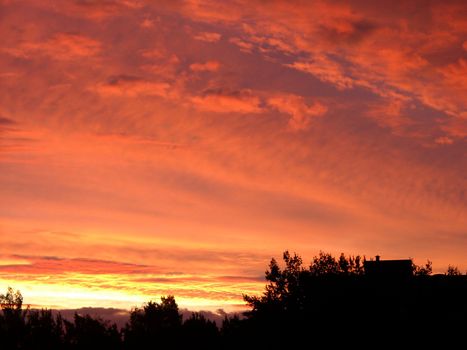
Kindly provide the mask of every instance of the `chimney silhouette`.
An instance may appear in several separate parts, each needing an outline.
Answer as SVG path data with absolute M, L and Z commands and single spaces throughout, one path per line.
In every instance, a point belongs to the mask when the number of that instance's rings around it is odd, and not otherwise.
M 374 257 L 376 258 L 376 262 L 379 262 L 380 261 L 380 257 L 381 256 L 377 255 Z

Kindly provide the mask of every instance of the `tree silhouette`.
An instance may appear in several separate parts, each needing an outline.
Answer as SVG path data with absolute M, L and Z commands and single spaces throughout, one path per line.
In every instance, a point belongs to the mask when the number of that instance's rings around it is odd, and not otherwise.
M 14 349 L 21 348 L 24 341 L 25 329 L 25 318 L 27 311 L 22 310 L 23 298 L 19 290 L 15 291 L 9 286 L 5 294 L 0 294 L 0 305 L 3 313 L 0 316 L 0 337 L 6 349 Z
M 179 313 L 178 306 L 173 296 L 161 297 L 161 303 L 149 301 L 142 309 L 137 308 L 132 311 L 130 315 L 130 320 L 123 331 L 125 344 L 126 348 L 131 349 L 143 348 L 157 345 L 166 346 L 174 348 L 180 344 L 180 337 L 182 322 L 182 315 Z
M 365 258 L 341 255 L 337 260 L 330 254 L 322 252 L 313 258 L 309 268 L 304 268 L 301 258 L 286 251 L 283 256 L 283 269 L 273 258 L 265 275 L 268 282 L 261 296 L 243 296 L 251 310 L 245 313 L 247 318 L 244 322 L 243 334 L 254 335 L 252 343 L 263 344 L 273 348 L 278 345 L 287 346 L 293 341 L 297 343 L 306 342 L 310 333 L 314 339 L 336 345 L 371 345 L 369 333 L 384 340 L 386 345 L 394 345 L 403 340 L 407 343 L 420 344 L 429 338 L 420 338 L 420 334 L 424 334 L 426 323 L 446 336 L 456 329 L 461 334 L 461 328 L 467 326 L 467 278 L 461 275 L 458 268 L 449 266 L 446 276 L 432 275 L 432 264 L 430 260 L 423 266 L 413 265 L 413 273 L 407 277 L 396 278 L 365 274 L 365 270 L 361 263 Z M 365 320 L 363 335 L 361 326 L 353 327 L 355 318 Z M 450 335 L 445 342 L 456 337 Z
M 321 275 L 325 275 L 338 274 L 340 271 L 340 265 L 345 265 L 342 263 L 345 258 L 340 260 L 340 264 L 336 260 L 331 254 L 320 251 L 319 256 L 313 258 L 312 264 L 310 266 L 310 270 L 311 274 L 317 276 Z
M 119 332 L 116 325 L 103 320 L 86 315 L 82 316 L 75 313 L 73 322 L 65 320 L 64 322 L 66 331 L 65 336 L 65 343 L 69 349 L 77 350 L 102 349 L 119 349 L 121 341 Z
M 432 274 L 432 262 L 429 260 L 426 261 L 428 262 L 424 265 L 426 266 L 419 266 L 413 263 L 413 271 L 414 275 L 419 276 L 428 276 Z
M 266 283 L 263 294 L 254 296 L 244 295 L 244 299 L 250 309 L 242 316 L 225 317 L 220 329 L 201 313 L 193 313 L 184 323 L 174 296 L 162 297 L 160 302 L 151 301 L 131 311 L 128 323 L 120 332 L 116 325 L 104 320 L 86 315 L 75 314 L 73 320 L 63 320 L 60 314 L 55 315 L 51 310 L 24 310 L 22 294 L 10 288 L 0 296 L 0 349 L 52 350 L 113 349 L 117 350 L 164 349 L 237 349 L 242 348 L 275 349 L 291 347 L 312 347 L 316 344 L 325 342 L 329 348 L 346 346 L 373 347 L 375 337 L 386 347 L 413 346 L 417 348 L 432 345 L 435 340 L 442 340 L 444 348 L 452 348 L 461 341 L 467 327 L 467 276 L 461 274 L 458 268 L 450 265 L 446 274 L 432 274 L 432 264 L 429 260 L 425 265 L 419 266 L 406 260 L 399 262 L 390 261 L 388 266 L 402 266 L 409 274 L 385 275 L 383 269 L 369 269 L 380 262 L 364 263 L 365 257 L 340 255 L 337 259 L 328 253 L 320 252 L 307 267 L 300 256 L 284 251 L 280 265 L 273 257 L 265 273 Z
M 190 318 L 189 318 L 183 322 L 182 330 L 183 342 L 186 347 L 194 346 L 192 344 L 197 344 L 202 345 L 203 349 L 217 349 L 219 346 L 218 342 L 219 332 L 217 327 L 214 321 L 207 320 L 202 314 L 196 312 L 191 314 Z
M 10 287 L 7 288 L 7 293 L 3 294 L 0 294 L 0 304 L 2 309 L 4 313 L 12 313 L 20 311 L 22 307 L 23 302 L 23 298 L 21 293 L 18 289 L 16 292 Z
M 233 316 L 229 317 L 226 315 L 222 323 L 220 334 L 222 338 L 222 344 L 224 348 L 231 349 L 236 349 L 241 348 L 242 339 L 240 338 L 245 337 L 246 333 L 245 321 L 239 318 L 238 314 L 234 314 Z
M 31 310 L 28 314 L 26 326 L 25 348 L 32 349 L 36 348 L 39 349 L 44 349 L 57 350 L 63 348 L 64 334 L 64 325 L 60 313 L 54 317 L 51 310 L 41 309 L 43 310 Z
M 462 274 L 458 268 L 459 267 L 455 266 L 449 265 L 447 270 L 446 275 L 451 276 L 458 276 L 462 275 Z

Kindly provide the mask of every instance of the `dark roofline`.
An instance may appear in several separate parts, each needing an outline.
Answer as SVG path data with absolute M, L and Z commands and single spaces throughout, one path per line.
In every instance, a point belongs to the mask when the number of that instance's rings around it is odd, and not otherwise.
M 366 260 L 365 263 L 377 263 L 394 262 L 412 262 L 412 259 L 392 259 L 390 260 Z

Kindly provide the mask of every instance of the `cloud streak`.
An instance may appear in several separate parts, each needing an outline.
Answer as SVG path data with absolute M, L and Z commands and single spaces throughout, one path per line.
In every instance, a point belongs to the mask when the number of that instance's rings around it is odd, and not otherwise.
M 195 96 L 190 99 L 194 107 L 202 111 L 221 113 L 231 113 L 250 114 L 261 113 L 263 110 L 260 104 L 261 102 L 259 97 L 254 95 L 250 90 L 231 91 L 222 89 L 211 89 L 205 91 L 203 95 L 199 96 Z
M 51 38 L 43 42 L 36 42 L 22 43 L 16 48 L 5 48 L 4 52 L 20 58 L 30 59 L 34 56 L 43 55 L 55 60 L 69 60 L 82 59 L 98 55 L 101 50 L 101 44 L 95 40 L 78 34 L 68 33 L 58 33 Z
M 107 83 L 100 83 L 91 89 L 91 90 L 104 97 L 122 97 L 153 96 L 168 97 L 171 88 L 170 84 L 162 82 L 154 82 L 146 81 L 137 77 L 127 76 L 116 76 L 108 79 Z

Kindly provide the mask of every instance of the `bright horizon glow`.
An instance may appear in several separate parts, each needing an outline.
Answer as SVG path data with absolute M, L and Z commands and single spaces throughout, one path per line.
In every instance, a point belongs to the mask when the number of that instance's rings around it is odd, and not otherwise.
M 77 309 L 85 307 L 102 308 L 115 308 L 125 310 L 131 310 L 135 308 L 140 308 L 146 303 L 150 301 L 160 302 L 160 297 L 156 296 L 151 298 L 146 295 L 135 295 L 125 292 L 110 291 L 105 289 L 98 289 L 92 290 L 78 286 L 71 285 L 55 286 L 47 284 L 28 283 L 12 281 L 22 293 L 24 297 L 24 305 L 38 308 L 59 309 Z M 246 309 L 246 306 L 242 299 L 236 300 L 215 300 L 203 298 L 175 298 L 180 308 L 192 311 L 210 311 L 215 312 L 220 309 L 226 312 L 238 312 Z
M 466 1 L 414 3 L 403 1 L 338 1 L 288 2 L 187 0 L 173 3 L 138 0 L 83 1 L 0 1 L 2 42 L 0 48 L 0 294 L 9 286 L 21 290 L 26 303 L 64 308 L 87 306 L 129 308 L 173 294 L 181 307 L 234 310 L 243 307 L 242 294 L 260 294 L 264 288 L 264 273 L 272 256 L 279 260 L 284 250 L 301 254 L 306 266 L 320 250 L 335 254 L 380 256 L 384 259 L 412 259 L 420 265 L 431 259 L 435 272 L 445 272 L 449 263 L 467 271 L 467 105 L 467 29 L 465 22 Z

